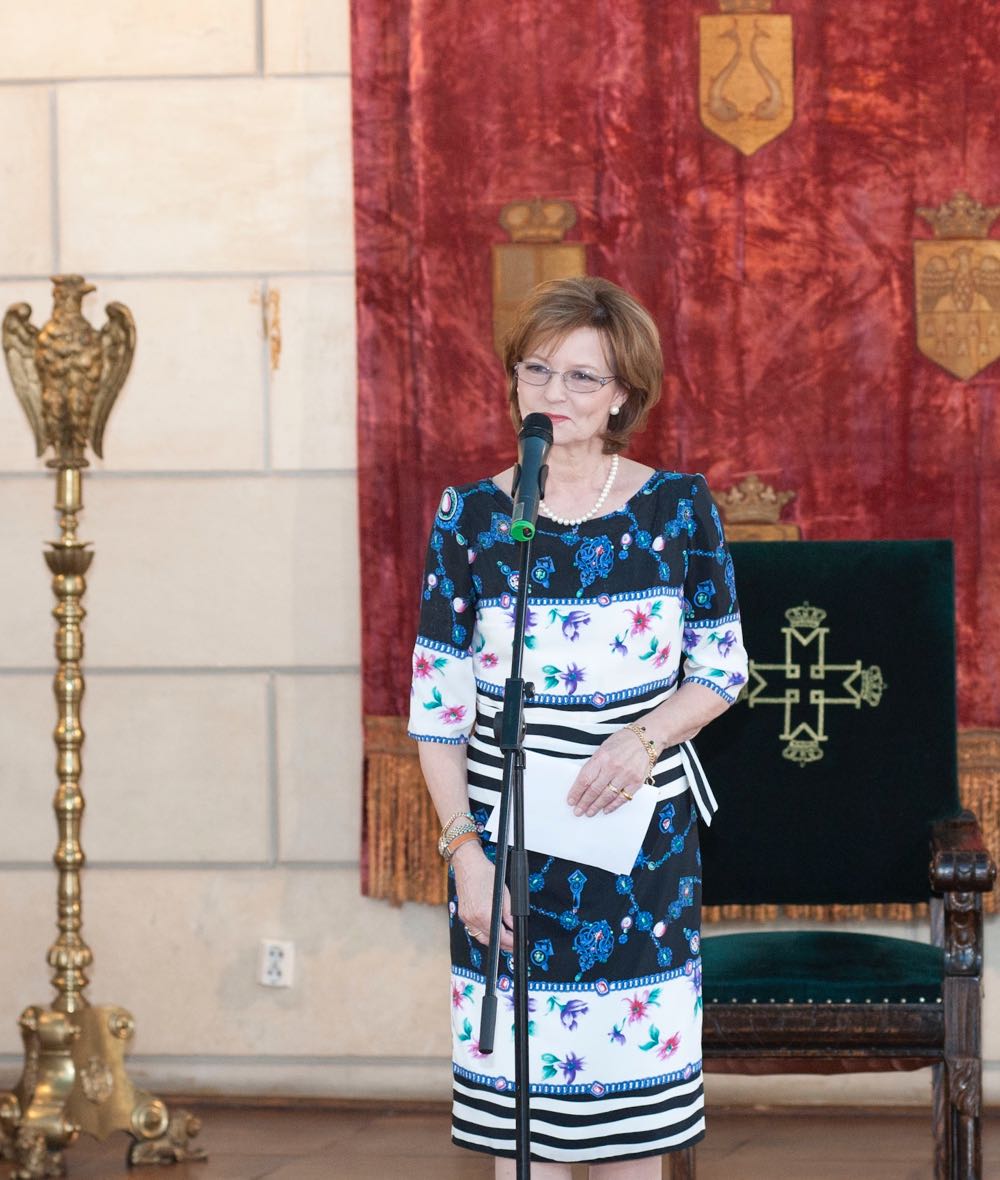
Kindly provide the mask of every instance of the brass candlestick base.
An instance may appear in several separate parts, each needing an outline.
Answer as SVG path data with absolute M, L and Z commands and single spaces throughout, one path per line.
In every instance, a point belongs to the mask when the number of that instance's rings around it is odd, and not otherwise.
M 133 1135 L 129 1163 L 163 1163 L 206 1158 L 188 1142 L 199 1131 L 199 1121 L 185 1111 L 171 1119 L 164 1102 L 132 1086 L 125 1068 L 125 1050 L 134 1033 L 133 1016 L 118 1006 L 91 1006 L 85 994 L 93 954 L 82 936 L 82 869 L 85 863 L 80 838 L 84 799 L 81 787 L 83 731 L 79 712 L 85 688 L 82 670 L 85 577 L 94 554 L 76 534 L 88 444 L 100 457 L 106 419 L 131 366 L 136 333 L 130 312 L 121 304 L 108 305 L 108 322 L 99 333 L 83 318 L 82 297 L 94 289 L 79 276 L 56 276 L 51 320 L 40 331 L 31 324 L 28 304 L 10 307 L 3 320 L 3 349 L 13 384 L 34 431 L 38 455 L 52 446 L 61 534 L 45 555 L 55 596 L 57 669 L 54 684 L 58 718 L 55 733 L 58 783 L 54 803 L 59 839 L 54 861 L 58 871 L 57 912 L 58 937 L 47 953 L 56 995 L 51 1007 L 28 1007 L 20 1019 L 25 1052 L 23 1074 L 14 1092 L 0 1092 L 0 1157 L 16 1161 L 12 1180 L 38 1180 L 66 1173 L 63 1151 L 84 1132 L 101 1139 L 120 1129 Z
M 42 1180 L 67 1173 L 62 1149 L 72 1144 L 83 1132 L 101 1140 L 122 1129 L 135 1137 L 127 1155 L 130 1165 L 206 1159 L 205 1151 L 191 1146 L 190 1139 L 199 1132 L 200 1122 L 185 1111 L 171 1118 L 165 1103 L 133 1085 L 126 1073 L 125 1052 L 134 1031 L 133 1017 L 119 1006 L 87 1006 L 73 1015 L 39 1007 L 29 1007 L 20 1018 L 26 1058 L 22 1077 L 14 1092 L 0 1094 L 0 1131 L 5 1143 L 5 1156 L 18 1164 L 11 1180 Z

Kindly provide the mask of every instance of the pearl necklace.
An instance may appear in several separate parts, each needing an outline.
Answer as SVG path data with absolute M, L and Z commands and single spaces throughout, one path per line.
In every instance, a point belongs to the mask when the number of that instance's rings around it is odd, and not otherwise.
M 540 508 L 548 518 L 561 525 L 574 528 L 593 517 L 598 512 L 605 502 L 614 484 L 617 475 L 619 464 L 619 454 L 613 454 L 608 475 L 598 499 L 587 513 L 576 519 L 567 519 L 557 515 L 549 509 L 544 500 L 540 500 Z

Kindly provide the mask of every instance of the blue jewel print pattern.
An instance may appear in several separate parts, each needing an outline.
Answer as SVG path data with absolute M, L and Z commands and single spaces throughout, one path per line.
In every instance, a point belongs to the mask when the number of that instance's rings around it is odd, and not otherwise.
M 469 627 L 462 618 L 473 604 L 457 593 L 454 582 L 446 567 L 445 551 L 446 537 L 450 534 L 461 547 L 467 546 L 466 538 L 457 530 L 469 495 L 489 490 L 491 486 L 488 481 L 482 481 L 464 494 L 454 487 L 447 487 L 442 494 L 428 546 L 435 557 L 435 568 L 427 574 L 423 594 L 424 601 L 430 601 L 435 593 L 439 595 L 449 604 L 452 620 L 450 641 L 458 650 L 467 647 L 471 637 Z M 481 578 L 472 578 L 473 591 L 478 595 L 482 588 Z M 506 526 L 508 533 L 510 525 L 508 518 Z
M 673 953 L 666 936 L 670 928 L 694 902 L 700 876 L 685 874 L 678 879 L 675 892 L 657 913 L 642 908 L 637 896 L 637 878 L 664 868 L 674 858 L 682 857 L 697 823 L 696 812 L 690 807 L 683 831 L 675 831 L 676 804 L 668 799 L 657 811 L 657 827 L 661 835 L 670 839 L 655 857 L 640 850 L 633 872 L 615 877 L 615 890 L 626 908 L 618 923 L 619 931 L 617 935 L 606 917 L 586 914 L 585 899 L 588 875 L 578 866 L 564 878 L 573 904 L 557 913 L 537 904 L 531 904 L 531 913 L 555 922 L 562 932 L 573 935 L 571 947 L 579 968 L 573 978 L 579 983 L 597 966 L 611 961 L 616 944 L 625 945 L 633 938 L 643 938 L 650 942 L 658 968 L 670 968 L 673 964 Z M 554 939 L 537 940 L 530 955 L 529 975 L 533 966 L 548 972 L 553 953 Z M 545 890 L 547 876 L 555 865 L 564 863 L 550 857 L 529 878 L 529 893 L 540 894 Z
M 588 538 L 581 542 L 574 557 L 574 564 L 580 572 L 580 589 L 577 595 L 582 597 L 584 591 L 598 579 L 605 579 L 611 571 L 614 560 L 614 549 L 608 535 L 602 535 L 595 538 Z
M 649 829 L 630 871 L 617 875 L 570 860 L 529 853 L 529 966 L 533 1071 L 543 1093 L 558 1095 L 565 1089 L 598 1095 L 619 1076 L 606 1061 L 621 1061 L 622 1075 L 658 1084 L 699 1068 L 698 1046 L 691 1031 L 701 998 L 697 816 L 686 792 L 656 801 Z M 676 683 L 678 659 L 688 651 L 692 676 L 702 679 L 727 656 L 731 668 L 738 657 L 738 616 L 727 599 L 726 556 L 702 478 L 659 472 L 626 505 L 578 528 L 560 528 L 546 517 L 541 523 L 534 560 L 529 566 L 531 674 L 541 698 L 525 712 L 530 732 L 541 750 L 562 724 L 599 741 L 629 718 L 629 698 Z M 467 597 L 471 609 L 456 612 L 453 623 L 467 631 L 461 653 L 450 653 L 444 628 L 429 632 L 420 704 L 439 683 L 448 704 L 447 677 L 466 654 L 476 682 L 478 716 L 469 749 L 473 812 L 493 793 L 493 772 L 483 723 L 493 712 L 494 665 L 483 663 L 501 647 L 517 594 L 517 553 L 495 488 L 480 498 L 472 485 L 457 490 L 464 503 L 444 506 L 450 528 L 438 521 L 427 568 L 438 580 L 428 589 L 441 623 L 445 604 Z M 456 911 L 452 917 L 454 977 L 462 1006 L 468 1010 L 467 980 L 480 992 L 485 953 L 479 941 L 469 938 Z M 457 1071 L 475 1085 L 490 1085 L 494 1067 L 477 1056 L 475 1014 L 469 1033 L 463 1011 L 454 1017 Z M 500 1078 L 496 1089 L 507 1093 L 510 1079 Z M 636 698 L 633 716 L 650 706 Z M 684 1011 L 687 1025 L 674 1022 L 677 1011 Z M 492 859 L 496 850 L 484 840 L 484 852 Z
M 539 585 L 545 589 L 549 588 L 551 575 L 555 572 L 555 564 L 552 558 L 548 555 L 536 560 L 531 573 L 532 582 Z

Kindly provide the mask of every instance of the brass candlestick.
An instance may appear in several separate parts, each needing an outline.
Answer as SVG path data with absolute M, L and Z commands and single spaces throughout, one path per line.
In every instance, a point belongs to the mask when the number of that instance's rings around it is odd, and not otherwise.
M 130 369 L 135 346 L 135 325 L 129 310 L 118 302 L 107 305 L 108 322 L 97 332 L 81 313 L 82 297 L 96 289 L 78 275 L 54 277 L 54 305 L 51 319 L 40 331 L 30 323 L 31 308 L 23 303 L 10 306 L 3 320 L 3 349 L 13 385 L 34 432 L 38 456 L 51 446 L 61 535 L 44 556 L 54 578 L 57 669 L 53 685 L 59 714 L 55 732 L 58 783 L 54 803 L 60 840 L 53 860 L 58 870 L 57 921 L 59 935 L 47 954 L 56 995 L 50 1007 L 30 1006 L 20 1017 L 25 1055 L 22 1077 L 12 1092 L 0 1092 L 0 1155 L 17 1163 L 11 1180 L 37 1180 L 66 1173 L 63 1152 L 83 1131 L 102 1140 L 118 1129 L 133 1135 L 129 1163 L 157 1163 L 206 1158 L 204 1152 L 189 1145 L 201 1124 L 185 1111 L 171 1117 L 163 1101 L 133 1087 L 123 1061 L 135 1028 L 131 1014 L 118 1006 L 92 1006 L 85 995 L 93 953 L 82 937 L 81 873 L 85 860 L 79 837 L 85 802 L 80 785 L 83 730 L 79 713 L 85 686 L 82 671 L 85 576 L 94 553 L 77 535 L 87 445 L 101 457 L 106 420 Z

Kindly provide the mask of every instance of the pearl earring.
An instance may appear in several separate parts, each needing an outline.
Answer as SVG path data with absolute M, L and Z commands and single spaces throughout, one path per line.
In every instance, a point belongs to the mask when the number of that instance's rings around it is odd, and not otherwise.
M 620 407 L 617 405 L 615 405 L 610 408 L 610 414 L 613 416 L 618 415 L 620 411 Z

